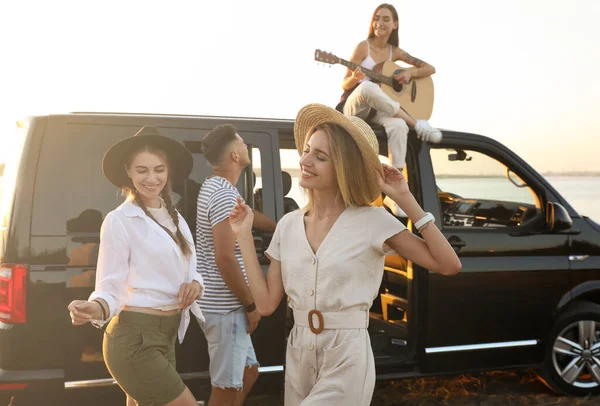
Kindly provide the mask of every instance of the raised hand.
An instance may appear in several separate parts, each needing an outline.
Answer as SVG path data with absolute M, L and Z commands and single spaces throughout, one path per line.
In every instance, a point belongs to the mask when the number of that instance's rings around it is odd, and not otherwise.
M 382 163 L 384 176 L 383 178 L 379 172 L 376 172 L 379 186 L 382 192 L 394 200 L 401 197 L 405 194 L 410 192 L 407 181 L 402 174 L 399 169 L 393 167 Z
M 238 197 L 236 206 L 232 210 L 230 214 L 229 219 L 230 225 L 233 232 L 236 237 L 241 234 L 245 232 L 251 232 L 253 223 L 254 214 L 252 210 L 242 199 Z

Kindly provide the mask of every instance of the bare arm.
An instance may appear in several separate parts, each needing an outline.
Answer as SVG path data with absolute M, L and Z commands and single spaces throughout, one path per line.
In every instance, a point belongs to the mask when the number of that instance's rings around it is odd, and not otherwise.
M 253 227 L 261 231 L 266 232 L 274 232 L 276 228 L 277 223 L 269 217 L 258 211 L 253 210 L 254 216 L 253 223 Z
M 415 263 L 434 272 L 446 275 L 452 275 L 459 272 L 462 265 L 453 249 L 432 221 L 421 229 L 424 240 L 409 232 L 401 232 L 387 239 L 385 243 L 402 256 Z M 416 222 L 424 217 L 425 213 L 410 191 L 407 183 L 401 172 L 396 168 L 383 164 L 383 177 L 377 171 L 378 184 L 383 193 L 394 200 L 403 211 L 408 214 L 412 221 Z
M 395 250 L 398 254 L 415 263 L 434 272 L 445 275 L 453 275 L 459 272 L 462 265 L 456 254 L 444 236 L 434 223 L 430 222 L 422 232 L 424 240 L 409 232 L 401 232 L 387 239 L 385 243 Z M 394 198 L 397 204 L 406 212 L 414 223 L 419 220 L 426 214 L 416 201 L 411 193 L 406 193 L 399 198 Z
M 235 249 L 236 239 L 230 228 L 228 218 L 213 226 L 213 236 L 215 247 L 215 261 L 225 283 L 234 295 L 246 306 L 251 304 L 253 300 L 252 296 L 243 276 L 240 265 L 235 256 Z
M 417 78 L 421 77 L 425 77 L 433 75 L 436 71 L 433 66 L 417 58 L 412 56 L 405 51 L 399 48 L 395 48 L 393 56 L 393 59 L 402 61 L 412 66 L 411 70 L 412 72 L 411 77 Z
M 349 61 L 358 65 L 366 58 L 367 54 L 367 44 L 362 40 L 355 48 L 351 56 Z M 356 72 L 348 68 L 343 80 L 342 87 L 344 91 L 349 90 L 356 86 L 361 79 L 361 76 L 356 76 L 358 75 L 352 73 Z
M 279 261 L 272 259 L 266 278 L 258 261 L 252 233 L 253 215 L 253 210 L 238 197 L 237 205 L 232 209 L 229 219 L 232 234 L 236 235 L 242 254 L 251 291 L 258 311 L 261 316 L 266 316 L 272 314 L 278 306 L 282 299 L 284 294 L 284 289 L 281 271 L 281 265 Z
M 238 237 L 238 242 L 240 246 L 252 295 L 255 299 L 255 303 L 258 311 L 261 316 L 267 316 L 273 313 L 279 305 L 284 295 L 284 290 L 281 272 L 281 263 L 272 258 L 266 278 L 259 263 L 256 255 L 256 251 L 251 233 L 243 232 Z

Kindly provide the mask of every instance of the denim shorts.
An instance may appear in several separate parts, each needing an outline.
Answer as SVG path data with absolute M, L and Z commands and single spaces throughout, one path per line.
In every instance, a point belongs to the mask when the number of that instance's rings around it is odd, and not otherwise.
M 245 309 L 241 308 L 224 314 L 204 312 L 205 322 L 198 320 L 207 340 L 210 360 L 210 374 L 212 387 L 229 388 L 239 389 L 243 388 L 243 375 L 246 367 L 260 365 L 257 361 L 251 338 L 247 332 L 249 324 Z

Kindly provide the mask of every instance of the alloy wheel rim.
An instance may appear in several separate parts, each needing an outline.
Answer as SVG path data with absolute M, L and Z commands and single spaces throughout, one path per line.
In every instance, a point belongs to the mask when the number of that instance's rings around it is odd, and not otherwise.
M 553 343 L 552 356 L 553 363 L 555 370 L 564 382 L 577 388 L 592 389 L 600 386 L 600 323 L 593 320 L 583 320 L 572 323 L 562 330 Z

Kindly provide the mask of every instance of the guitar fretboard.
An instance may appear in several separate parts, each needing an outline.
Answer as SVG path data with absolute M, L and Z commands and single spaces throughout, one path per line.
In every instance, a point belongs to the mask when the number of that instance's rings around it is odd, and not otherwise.
M 373 79 L 377 81 L 388 85 L 393 87 L 393 78 L 384 75 L 376 72 L 370 69 L 367 69 L 359 65 L 343 59 L 339 58 L 340 64 L 345 66 L 352 70 L 353 70 L 360 66 L 363 73 Z

